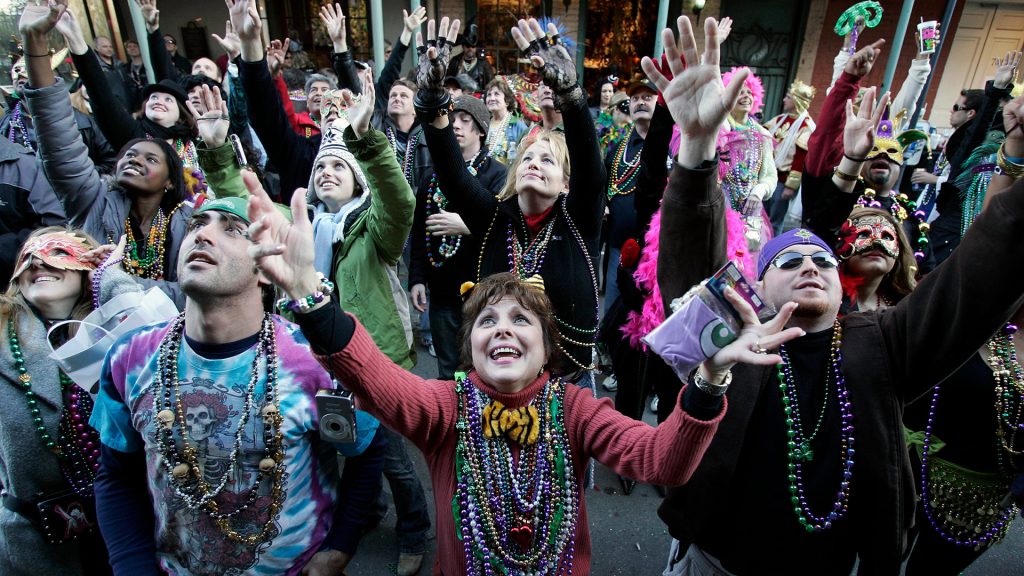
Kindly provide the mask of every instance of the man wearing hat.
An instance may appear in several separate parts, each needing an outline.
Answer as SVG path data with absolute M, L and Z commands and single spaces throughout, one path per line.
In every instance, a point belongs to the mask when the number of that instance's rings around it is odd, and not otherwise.
M 0 136 L 23 147 L 30 153 L 34 154 L 38 147 L 31 113 L 24 104 L 22 91 L 28 82 L 25 59 L 20 57 L 12 66 L 10 73 L 14 91 L 8 96 L 8 110 L 0 119 Z M 89 151 L 89 157 L 101 173 L 108 174 L 113 171 L 116 158 L 115 152 L 102 132 L 91 117 L 75 109 L 74 117 L 83 141 Z M 62 62 L 68 51 L 64 49 L 51 56 L 51 67 L 55 68 Z
M 791 199 L 795 196 L 800 187 L 804 160 L 810 136 L 816 126 L 808 112 L 808 108 L 815 95 L 815 88 L 795 79 L 783 100 L 783 113 L 773 118 L 764 124 L 775 140 L 774 158 L 779 178 L 778 188 L 769 200 L 771 220 L 776 233 L 780 233 L 783 221 Z
M 339 387 L 314 360 L 306 340 L 292 324 L 266 311 L 274 292 L 249 255 L 247 200 L 232 197 L 206 201 L 194 212 L 180 250 L 178 278 L 187 298 L 184 312 L 175 318 L 131 332 L 112 346 L 105 361 L 92 423 L 100 432 L 102 457 L 95 488 L 99 524 L 110 552 L 114 573 L 141 574 L 297 573 L 305 567 L 341 573 L 356 548 L 358 527 L 372 504 L 380 478 L 384 448 L 373 421 L 355 414 L 356 438 L 350 442 L 322 439 L 319 430 L 327 406 L 313 399 L 319 392 Z M 336 449 L 347 455 L 343 481 L 338 475 Z M 125 274 L 114 266 L 103 274 Z M 333 287 L 325 281 L 320 290 L 330 292 Z
M 968 359 L 1021 304 L 1021 291 L 1013 276 L 1024 263 L 1017 232 L 1024 226 L 1024 185 L 992 198 L 992 205 L 980 216 L 956 253 L 894 308 L 837 317 L 842 295 L 836 259 L 829 245 L 807 229 L 794 229 L 763 245 L 753 283 L 766 304 L 781 312 L 787 331 L 773 321 L 762 325 L 743 298 L 728 297 L 745 320 L 741 335 L 689 375 L 689 385 L 727 399 L 730 417 L 722 423 L 695 474 L 685 486 L 671 489 L 659 512 L 676 541 L 667 574 L 850 574 L 856 561 L 862 574 L 898 574 L 915 506 L 914 482 L 901 421 L 904 404 L 925 393 Z M 684 134 L 663 200 L 657 277 L 665 308 L 724 264 L 726 249 L 725 209 L 717 181 L 716 124 L 729 110 L 727 90 L 714 88 L 718 63 L 712 59 L 666 80 L 647 59 L 643 67 L 655 79 Z M 848 126 L 850 140 L 858 143 L 845 153 L 863 159 L 874 144 L 874 126 L 867 113 Z M 685 61 L 702 61 L 691 48 Z
M 632 127 L 629 133 L 605 153 L 605 163 L 608 174 L 608 216 L 607 220 L 608 266 L 605 278 L 605 314 L 609 311 L 619 293 L 616 275 L 622 245 L 629 239 L 638 235 L 633 193 L 636 187 L 641 154 L 656 106 L 658 94 L 657 89 L 648 79 L 642 78 L 631 83 L 627 90 Z
M 417 193 L 417 205 L 411 236 L 411 250 L 409 284 L 413 305 L 422 312 L 427 309 L 427 294 L 429 289 L 429 321 L 438 362 L 438 378 L 453 378 L 459 362 L 458 331 L 462 321 L 462 302 L 459 288 L 463 282 L 475 280 L 479 248 L 478 239 L 472 237 L 460 216 L 452 210 L 444 210 L 445 196 L 434 177 L 423 181 Z M 484 146 L 491 115 L 484 102 L 470 95 L 464 95 L 454 100 L 452 118 L 455 142 L 459 147 L 466 169 L 471 171 L 487 190 L 496 196 L 505 184 L 507 171 L 504 165 L 490 156 Z
M 477 26 L 472 23 L 466 35 L 460 35 L 456 44 L 462 46 L 462 52 L 452 58 L 447 70 L 447 75 L 456 77 L 462 74 L 466 74 L 475 81 L 476 85 L 480 87 L 486 86 L 494 77 L 494 71 L 490 63 L 482 57 L 482 50 L 477 47 L 478 41 Z

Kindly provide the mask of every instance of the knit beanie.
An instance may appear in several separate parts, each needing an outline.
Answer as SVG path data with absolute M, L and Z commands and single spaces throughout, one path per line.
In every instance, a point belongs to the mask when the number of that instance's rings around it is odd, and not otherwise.
M 370 193 L 370 187 L 363 171 L 353 155 L 348 149 L 344 141 L 342 123 L 334 122 L 322 132 L 322 141 L 318 152 L 313 164 L 314 170 L 310 177 L 307 192 L 307 201 L 311 204 L 319 201 L 315 183 L 315 165 L 323 158 L 332 156 L 339 158 L 345 162 L 353 172 L 356 186 L 361 189 L 363 194 Z
M 454 112 L 464 112 L 470 115 L 481 132 L 485 137 L 488 133 L 491 115 L 484 102 L 478 98 L 468 95 L 463 95 L 456 99 L 454 103 Z

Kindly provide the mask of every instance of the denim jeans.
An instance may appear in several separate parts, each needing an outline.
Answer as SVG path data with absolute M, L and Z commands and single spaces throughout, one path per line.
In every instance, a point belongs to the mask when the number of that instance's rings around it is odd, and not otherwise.
M 433 337 L 434 348 L 437 355 L 438 373 L 438 378 L 442 380 L 453 380 L 455 372 L 458 368 L 460 356 L 461 343 L 457 337 L 462 320 L 462 311 L 460 305 L 442 305 L 431 303 L 429 318 L 430 322 L 430 331 Z
M 405 447 L 404 437 L 382 425 L 379 429 L 389 441 L 385 456 L 384 475 L 390 486 L 396 510 L 396 531 L 399 543 L 399 552 L 407 554 L 421 554 L 425 552 L 427 536 L 431 524 L 424 490 Z M 377 505 L 381 518 L 386 514 L 387 502 L 382 490 Z

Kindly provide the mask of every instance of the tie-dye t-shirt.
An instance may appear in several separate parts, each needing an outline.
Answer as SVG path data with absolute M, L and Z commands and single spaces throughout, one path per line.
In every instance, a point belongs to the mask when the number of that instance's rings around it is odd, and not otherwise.
M 158 558 L 163 568 L 173 575 L 298 574 L 309 559 L 319 550 L 329 530 L 339 482 L 337 454 L 333 446 L 318 439 L 315 395 L 318 389 L 335 387 L 329 375 L 313 358 L 307 342 L 297 327 L 275 316 L 276 344 L 279 358 L 277 387 L 285 448 L 285 501 L 267 542 L 255 548 L 228 539 L 204 510 L 191 510 L 172 488 L 156 442 L 153 401 L 159 344 L 169 329 L 168 322 L 141 328 L 120 339 L 108 352 L 100 382 L 101 386 L 91 421 L 106 446 L 125 453 L 145 450 L 148 470 L 148 487 L 154 504 Z M 189 441 L 195 448 L 208 481 L 216 485 L 228 469 L 257 347 L 226 359 L 208 359 L 198 356 L 183 339 L 178 358 L 181 406 L 185 410 Z M 239 460 L 224 490 L 216 499 L 222 512 L 235 510 L 249 499 L 260 459 L 264 458 L 262 408 L 266 378 L 266 361 L 260 360 L 260 375 L 248 421 L 243 432 Z M 257 497 L 246 509 L 231 519 L 231 526 L 242 535 L 259 533 L 267 521 L 271 482 L 263 479 Z M 176 424 L 174 435 L 180 452 L 181 438 Z

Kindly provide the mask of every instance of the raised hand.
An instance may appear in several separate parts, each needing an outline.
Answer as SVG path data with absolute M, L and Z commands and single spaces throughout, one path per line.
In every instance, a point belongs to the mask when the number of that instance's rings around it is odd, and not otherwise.
M 428 98 L 422 100 L 434 99 L 438 100 L 443 99 L 445 91 L 443 83 L 450 57 L 451 48 L 456 40 L 461 24 L 460 20 L 456 19 L 449 21 L 449 17 L 443 17 L 437 27 L 437 32 L 435 36 L 435 21 L 431 19 L 427 21 L 427 40 L 425 44 L 421 32 L 416 32 L 416 41 L 419 47 L 420 54 L 427 56 L 419 60 L 416 76 L 418 87 Z M 421 99 L 419 93 L 416 99 Z
M 405 10 L 403 10 L 403 30 L 398 41 L 404 45 L 409 45 L 411 41 L 413 33 L 417 33 L 420 27 L 426 19 L 426 8 L 421 6 L 415 9 L 411 15 Z
M 866 157 L 870 152 L 874 144 L 876 128 L 889 100 L 888 92 L 875 104 L 876 87 L 871 87 L 864 92 L 859 110 L 854 115 L 852 99 L 846 102 L 846 123 L 843 134 L 844 152 L 847 156 L 853 159 L 861 159 Z
M 256 0 L 224 0 L 228 9 L 232 26 L 241 41 L 241 52 L 243 60 L 250 62 L 256 62 L 263 58 L 263 50 L 261 33 L 262 29 L 262 23 L 256 5 Z
M 1021 51 L 1010 51 L 1002 58 L 996 58 L 994 62 L 995 64 L 995 76 L 993 80 L 993 86 L 1000 89 L 1005 89 L 1012 83 L 1016 75 L 1017 69 L 1022 55 Z
M 266 55 L 269 69 L 272 75 L 276 75 L 280 73 L 282 68 L 285 56 L 290 39 L 286 38 L 283 40 L 271 40 L 266 52 Z
M 858 77 L 864 77 L 870 72 L 880 53 L 882 46 L 886 40 L 880 39 L 873 43 L 860 49 L 850 57 L 845 66 L 844 71 Z
M 46 45 L 47 36 L 55 27 L 67 9 L 67 0 L 50 0 L 45 4 L 26 4 L 18 23 L 19 33 L 27 40 L 42 40 Z M 26 50 L 26 55 L 30 54 Z
M 159 28 L 159 11 L 157 8 L 157 0 L 137 0 L 141 13 L 145 22 L 147 32 L 151 33 Z
M 211 34 L 212 38 L 219 44 L 229 57 L 229 61 L 232 61 L 241 54 L 241 40 L 235 31 L 231 21 L 227 20 L 225 24 L 225 33 L 223 37 L 216 34 Z
M 340 53 L 347 52 L 347 35 L 345 23 L 346 18 L 341 8 L 338 4 L 332 4 L 328 3 L 321 7 L 320 12 L 320 17 L 332 42 L 334 53 Z
M 230 125 L 227 103 L 222 97 L 219 89 L 212 89 L 204 84 L 199 87 L 198 91 L 194 91 L 197 97 L 190 96 L 186 103 L 189 110 L 195 119 L 199 135 L 208 149 L 218 148 L 226 142 Z
M 372 82 L 363 84 L 363 93 L 358 96 L 354 95 L 350 90 L 346 89 L 342 91 L 342 99 L 348 110 L 348 119 L 354 133 L 357 138 L 361 138 L 369 131 L 370 123 L 373 112 L 375 100 L 375 88 Z
M 65 39 L 69 49 L 74 55 L 81 55 L 86 53 L 89 47 L 81 28 L 80 24 L 77 20 L 72 11 L 66 10 L 57 22 L 55 26 Z
M 249 227 L 249 238 L 253 245 L 248 248 L 249 255 L 255 260 L 257 268 L 272 282 L 283 290 L 292 299 L 303 298 L 318 290 L 319 282 L 313 263 L 314 246 L 312 226 L 308 217 L 305 193 L 293 193 L 291 202 L 292 222 L 288 220 L 274 205 L 254 174 L 243 170 L 243 179 L 250 194 L 247 212 L 251 223 Z
M 731 367 L 738 363 L 758 365 L 770 365 L 782 363 L 781 355 L 768 352 L 795 338 L 803 336 L 805 332 L 800 328 L 784 328 L 798 305 L 794 302 L 789 302 L 782 306 L 777 315 L 767 323 L 762 324 L 751 306 L 730 287 L 723 292 L 726 298 L 740 315 L 743 325 L 737 339 L 720 350 L 713 356 L 704 362 L 703 367 L 713 382 L 720 381 Z
M 720 45 L 725 42 L 731 32 L 733 22 L 730 17 L 723 17 L 718 23 L 718 33 L 717 33 L 719 44 Z
M 723 85 L 719 66 L 720 52 L 719 26 L 713 17 L 705 20 L 705 51 L 699 57 L 690 19 L 681 15 L 677 21 L 679 35 L 678 40 L 671 29 L 663 30 L 662 35 L 666 61 L 673 78 L 669 80 L 650 57 L 644 57 L 641 64 L 649 79 L 658 87 L 673 118 L 683 131 L 678 160 L 685 167 L 694 168 L 704 161 L 714 158 L 718 131 L 737 100 L 748 71 L 741 71 L 734 75 L 728 87 Z M 686 65 L 699 62 L 699 65 Z
M 578 84 L 575 61 L 560 42 L 560 36 L 554 24 L 549 22 L 546 33 L 537 20 L 532 18 L 528 20 L 519 20 L 518 26 L 511 29 L 512 37 L 523 56 L 529 56 L 534 67 L 539 70 L 544 83 L 552 89 L 556 108 L 561 109 L 567 104 L 580 104 L 586 97 Z

